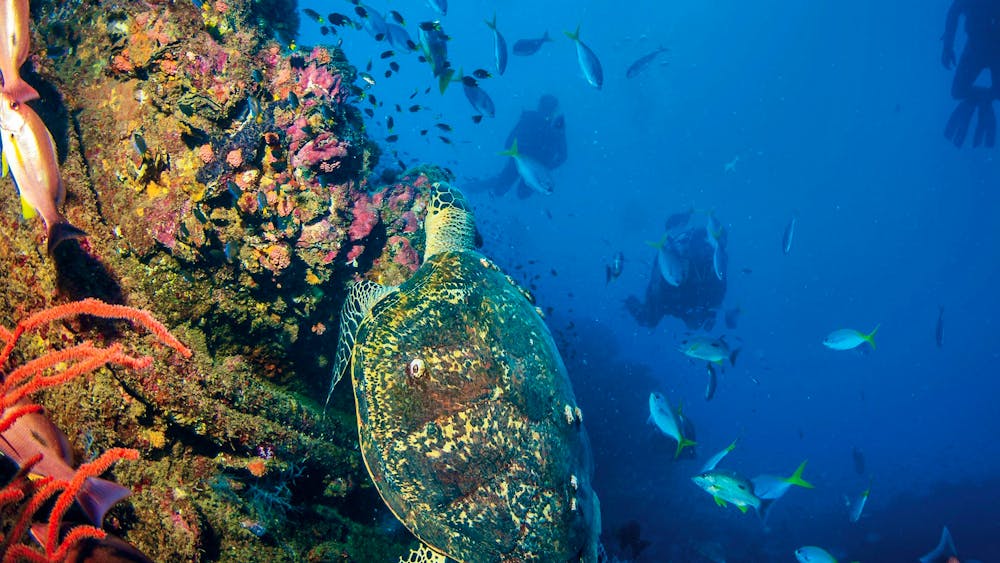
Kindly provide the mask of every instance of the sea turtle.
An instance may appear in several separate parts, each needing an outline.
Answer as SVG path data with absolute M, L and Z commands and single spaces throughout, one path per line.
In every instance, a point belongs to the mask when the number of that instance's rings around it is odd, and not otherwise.
M 462 562 L 596 561 L 600 526 L 599 502 L 591 487 L 591 454 L 568 375 L 550 333 L 526 294 L 492 262 L 474 249 L 475 230 L 470 206 L 460 191 L 444 183 L 432 184 L 426 220 L 426 243 L 423 263 L 412 277 L 396 288 L 365 281 L 354 283 L 341 313 L 339 338 L 330 393 L 346 369 L 352 374 L 362 456 L 376 488 L 392 512 L 424 545 L 400 561 L 444 561 L 446 557 Z

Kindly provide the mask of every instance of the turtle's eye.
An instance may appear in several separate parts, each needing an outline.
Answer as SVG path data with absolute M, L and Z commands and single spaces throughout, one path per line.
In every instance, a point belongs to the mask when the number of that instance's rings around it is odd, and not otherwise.
M 419 358 L 414 358 L 408 365 L 406 371 L 408 376 L 415 378 L 421 377 L 424 373 L 425 368 L 424 361 Z

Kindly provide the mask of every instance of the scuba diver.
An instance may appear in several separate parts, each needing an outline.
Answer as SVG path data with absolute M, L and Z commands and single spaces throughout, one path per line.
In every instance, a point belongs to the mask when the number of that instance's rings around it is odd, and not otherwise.
M 508 149 L 516 143 L 518 156 L 530 159 L 550 171 L 563 164 L 567 156 L 567 150 L 564 115 L 557 113 L 558 101 L 554 96 L 546 94 L 540 97 L 537 109 L 523 111 L 518 121 L 505 140 L 504 149 Z M 473 180 L 467 186 L 473 190 L 489 190 L 497 195 L 505 194 L 516 182 L 518 196 L 523 199 L 535 191 L 522 180 L 514 158 L 507 158 L 504 168 L 496 175 L 485 179 Z
M 658 248 L 643 302 L 633 295 L 626 298 L 625 307 L 641 326 L 655 327 L 665 315 L 673 316 L 683 321 L 689 330 L 702 329 L 709 331 L 714 327 L 718 308 L 722 302 L 727 288 L 726 267 L 728 259 L 726 249 L 727 233 L 711 213 L 705 223 L 690 220 L 694 214 L 693 210 L 672 215 L 667 221 L 666 233 L 661 241 L 653 246 Z
M 959 101 L 947 123 L 944 133 L 958 148 L 963 145 L 974 113 L 978 110 L 978 119 L 972 146 L 984 145 L 991 148 L 995 145 L 996 129 L 996 117 L 993 107 L 993 100 L 1000 97 L 1000 0 L 954 0 L 948 12 L 943 36 L 942 63 L 946 69 L 956 68 L 950 95 Z M 960 16 L 965 16 L 966 45 L 956 63 L 954 47 L 956 33 Z M 983 70 L 989 70 L 991 77 L 991 88 L 974 85 Z

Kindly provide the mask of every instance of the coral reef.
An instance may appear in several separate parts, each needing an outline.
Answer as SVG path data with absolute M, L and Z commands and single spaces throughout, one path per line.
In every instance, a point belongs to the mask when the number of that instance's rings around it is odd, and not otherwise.
M 33 1 L 33 53 L 22 74 L 42 95 L 32 105 L 55 137 L 67 198 L 64 214 L 90 237 L 63 243 L 51 259 L 44 254 L 42 225 L 21 220 L 12 185 L 0 182 L 0 238 L 0 270 L 8 276 L 0 294 L 0 323 L 11 323 L 32 311 L 89 295 L 154 311 L 194 353 L 190 360 L 156 350 L 153 365 L 143 371 L 108 368 L 45 390 L 40 399 L 83 460 L 116 446 L 139 450 L 142 461 L 116 467 L 116 478 L 134 492 L 105 519 L 107 528 L 156 560 L 387 560 L 406 551 L 413 541 L 407 534 L 388 533 L 371 522 L 372 512 L 385 513 L 360 460 L 351 394 L 338 391 L 326 412 L 315 398 L 325 397 L 336 339 L 336 321 L 347 283 L 361 276 L 394 285 L 406 279 L 419 265 L 427 183 L 447 177 L 433 166 L 411 170 L 383 186 L 368 180 L 380 151 L 366 136 L 354 84 L 356 73 L 336 47 L 288 49 L 296 26 L 294 2 Z M 42 328 L 25 345 L 24 355 L 110 335 L 131 347 L 139 337 L 102 322 L 82 319 Z M 262 22 L 269 7 L 280 5 L 286 20 Z

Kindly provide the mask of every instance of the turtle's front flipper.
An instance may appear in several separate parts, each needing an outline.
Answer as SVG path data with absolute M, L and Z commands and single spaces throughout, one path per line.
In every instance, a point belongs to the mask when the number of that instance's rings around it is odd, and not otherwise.
M 344 372 L 349 366 L 359 325 L 370 312 L 373 306 L 384 296 L 397 291 L 397 286 L 384 286 L 368 280 L 360 280 L 352 285 L 341 311 L 340 318 L 338 342 L 334 364 L 331 383 L 326 401 L 328 403 L 335 387 L 342 377 Z
M 425 544 L 421 544 L 419 548 L 411 551 L 407 556 L 400 558 L 399 563 L 446 563 L 447 557 L 431 549 Z

